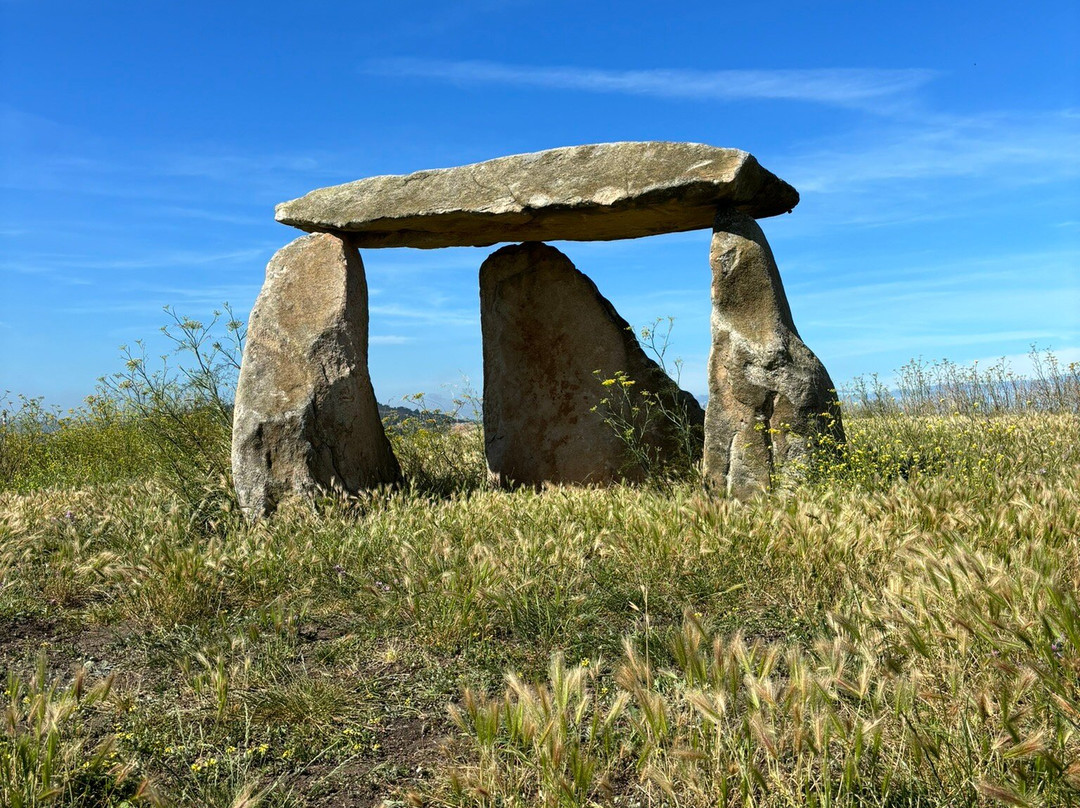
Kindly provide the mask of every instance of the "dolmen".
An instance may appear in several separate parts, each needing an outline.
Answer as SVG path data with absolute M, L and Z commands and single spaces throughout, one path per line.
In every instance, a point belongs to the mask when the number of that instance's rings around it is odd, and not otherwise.
M 799 193 L 743 151 L 692 143 L 620 142 L 562 148 L 405 175 L 375 177 L 317 190 L 276 207 L 276 220 L 308 232 L 273 255 L 251 317 L 235 403 L 232 462 L 240 505 L 252 517 L 269 514 L 286 496 L 349 493 L 400 482 L 402 472 L 383 429 L 368 369 L 368 299 L 361 248 L 479 246 L 508 243 L 485 259 L 478 274 L 483 352 L 483 417 L 486 457 L 493 480 L 504 486 L 559 484 L 601 485 L 642 478 L 646 469 L 611 423 L 632 423 L 633 413 L 613 409 L 644 394 L 661 417 L 642 423 L 638 439 L 656 455 L 677 451 L 678 430 L 698 429 L 705 480 L 710 490 L 744 500 L 768 489 L 781 468 L 798 466 L 815 436 L 828 431 L 836 441 L 844 438 L 832 382 L 824 367 L 797 334 L 773 254 L 756 220 L 792 211 Z M 712 306 L 707 409 L 679 387 L 646 355 L 626 322 L 564 253 L 544 242 L 625 239 L 711 227 Z

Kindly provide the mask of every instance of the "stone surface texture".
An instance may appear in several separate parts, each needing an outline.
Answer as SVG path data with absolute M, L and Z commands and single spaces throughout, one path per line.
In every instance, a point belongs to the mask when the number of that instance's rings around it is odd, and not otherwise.
M 746 152 L 691 143 L 653 142 L 620 142 L 569 147 L 499 158 L 471 165 L 391 176 L 380 176 L 316 190 L 276 207 L 276 220 L 307 231 L 350 232 L 356 247 L 400 247 L 486 246 L 500 242 L 560 240 L 609 240 L 708 228 L 720 207 L 760 218 L 789 212 L 800 200 L 796 190 L 759 165 L 755 158 Z
M 639 479 L 643 467 L 629 463 L 625 445 L 594 408 L 611 388 L 602 386 L 600 378 L 612 378 L 619 370 L 636 383 L 629 388 L 632 394 L 644 389 L 657 393 L 669 408 L 685 408 L 692 424 L 703 425 L 704 413 L 690 394 L 683 392 L 641 348 L 629 327 L 588 277 L 581 273 L 563 253 L 547 244 L 533 242 L 501 248 L 486 259 L 480 270 L 480 289 L 484 371 L 484 421 L 487 461 L 494 480 L 503 485 L 538 485 L 549 483 L 605 484 L 620 479 Z M 672 449 L 675 438 L 663 422 L 645 430 L 644 442 L 662 452 Z
M 735 212 L 724 212 L 716 217 L 710 255 L 712 274 L 712 346 L 708 365 L 709 395 L 705 424 L 704 469 L 707 483 L 743 501 L 768 488 L 782 466 L 792 469 L 805 458 L 808 437 L 827 429 L 842 441 L 843 432 L 833 384 L 826 370 L 797 334 L 772 252 L 759 226 L 751 217 Z
M 235 403 L 232 460 L 235 486 L 244 511 L 255 518 L 270 513 L 288 495 L 312 496 L 326 490 L 348 493 L 400 480 L 400 469 L 384 433 L 369 375 L 367 361 L 368 324 L 367 291 L 363 265 L 355 246 L 332 234 L 303 236 L 280 250 L 269 263 L 264 284 L 251 315 Z

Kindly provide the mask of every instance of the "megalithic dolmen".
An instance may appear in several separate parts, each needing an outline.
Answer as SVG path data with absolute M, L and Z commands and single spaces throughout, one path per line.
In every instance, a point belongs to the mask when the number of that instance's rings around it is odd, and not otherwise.
M 481 314 L 483 323 L 486 451 L 491 477 L 503 485 L 565 483 L 599 484 L 638 479 L 642 472 L 603 431 L 602 417 L 592 409 L 603 395 L 595 374 L 618 378 L 678 405 L 691 426 L 704 424 L 704 471 L 709 488 L 744 500 L 769 487 L 777 472 L 805 455 L 813 435 L 827 429 L 837 441 L 844 437 L 828 373 L 797 335 L 771 250 L 755 220 L 791 211 L 799 194 L 743 151 L 692 143 L 622 142 L 568 147 L 405 175 L 379 176 L 317 190 L 277 207 L 276 220 L 321 235 L 298 240 L 273 258 L 253 317 L 237 394 L 233 458 L 234 476 L 241 505 L 253 516 L 269 513 L 284 496 L 334 490 L 344 494 L 399 481 L 400 470 L 372 409 L 374 400 L 367 367 L 367 316 L 360 249 L 403 246 L 425 248 L 522 243 L 492 255 L 481 274 Z M 712 227 L 712 336 L 706 413 L 625 338 L 625 320 L 564 254 L 540 242 L 626 239 Z M 661 431 L 648 438 L 662 453 L 670 438 Z M 542 323 L 544 338 L 531 340 Z

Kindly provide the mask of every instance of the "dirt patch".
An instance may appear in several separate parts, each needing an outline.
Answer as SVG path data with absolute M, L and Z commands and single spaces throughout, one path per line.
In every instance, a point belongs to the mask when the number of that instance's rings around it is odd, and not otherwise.
M 404 792 L 419 786 L 430 778 L 438 764 L 445 759 L 444 750 L 454 737 L 454 728 L 445 720 L 434 721 L 429 718 L 411 717 L 389 721 L 376 735 L 377 749 L 371 754 L 351 760 L 339 765 L 321 764 L 310 766 L 289 782 L 294 793 L 304 794 L 309 805 L 324 808 L 374 808 L 388 799 L 401 799 Z
M 5 659 L 9 658 L 27 646 L 37 647 L 56 641 L 58 634 L 57 624 L 54 620 L 33 616 L 20 616 L 0 618 L 0 657 Z
M 0 618 L 0 669 L 25 674 L 32 670 L 40 651 L 46 653 L 50 670 L 64 670 L 76 661 L 68 647 L 72 634 L 55 620 L 43 617 L 21 615 Z
M 116 646 L 128 632 L 124 626 L 107 626 L 80 624 L 45 617 L 20 615 L 0 618 L 0 670 L 28 674 L 35 667 L 38 655 L 45 652 L 49 674 L 54 677 L 72 676 L 79 668 L 85 667 L 94 679 L 113 672 Z

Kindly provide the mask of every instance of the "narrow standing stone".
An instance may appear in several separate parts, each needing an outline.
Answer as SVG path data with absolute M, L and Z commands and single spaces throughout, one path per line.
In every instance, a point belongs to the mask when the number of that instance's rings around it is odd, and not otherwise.
M 253 518 L 271 513 L 286 495 L 311 496 L 327 490 L 351 494 L 365 488 L 398 482 L 402 473 L 383 430 L 368 370 L 368 307 L 366 278 L 359 253 L 348 241 L 329 233 L 301 237 L 276 253 L 267 267 L 266 279 L 251 316 L 235 402 L 232 456 L 234 482 L 241 506 Z
M 830 430 L 837 441 L 844 437 L 833 383 L 823 365 L 800 338 L 795 327 L 774 257 L 761 229 L 752 217 L 736 212 L 720 212 L 715 221 L 710 254 L 712 273 L 712 346 L 708 365 L 710 397 L 706 411 L 704 469 L 707 483 L 743 501 L 769 488 L 774 474 L 786 464 L 805 459 L 809 437 Z
M 691 423 L 699 429 L 705 418 L 699 404 L 672 381 L 658 365 L 646 356 L 626 322 L 599 292 L 596 285 L 555 248 L 537 241 L 501 248 L 486 259 L 479 272 L 484 363 L 484 417 L 486 453 L 490 471 L 500 484 L 538 485 L 544 483 L 608 484 L 620 479 L 640 480 L 644 469 L 628 456 L 625 443 L 594 409 L 611 389 L 603 387 L 595 372 L 605 379 L 623 371 L 633 397 L 645 389 L 660 396 L 669 410 L 684 409 Z M 673 449 L 670 424 L 660 420 L 645 430 L 644 439 L 660 456 Z

